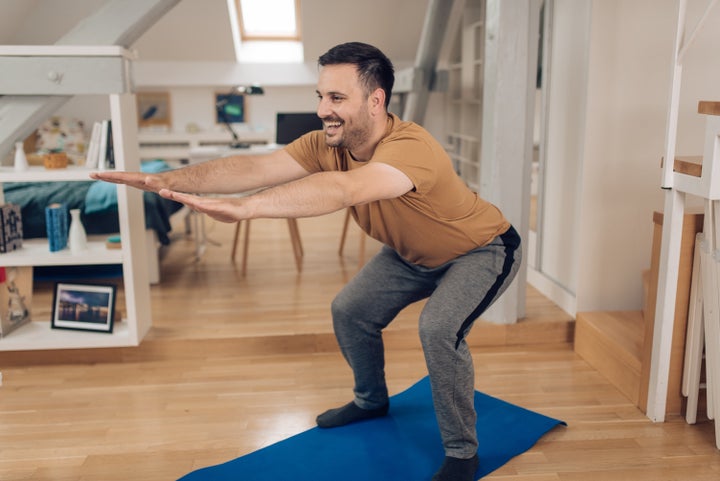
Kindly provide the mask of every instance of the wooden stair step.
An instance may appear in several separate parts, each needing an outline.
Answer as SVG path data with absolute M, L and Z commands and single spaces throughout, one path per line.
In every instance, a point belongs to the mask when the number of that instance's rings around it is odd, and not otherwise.
M 644 330 L 644 323 L 641 311 L 611 311 L 609 312 L 582 312 L 577 314 L 575 329 L 575 352 L 605 377 L 635 404 L 638 403 Z
M 700 178 L 702 175 L 702 156 L 684 156 L 680 157 L 676 157 L 673 168 L 674 171 L 683 174 Z
M 674 161 L 673 170 L 674 172 L 691 176 L 700 178 L 702 175 L 702 156 L 677 156 Z M 660 168 L 662 168 L 664 164 L 664 158 L 661 158 Z
M 720 101 L 699 101 L 698 106 L 698 111 L 700 114 L 711 115 L 720 115 Z

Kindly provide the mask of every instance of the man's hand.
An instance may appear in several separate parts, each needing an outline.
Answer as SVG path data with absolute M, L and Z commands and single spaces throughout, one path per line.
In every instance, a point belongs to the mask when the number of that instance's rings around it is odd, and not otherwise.
M 116 184 L 123 184 L 146 191 L 155 192 L 159 192 L 161 189 L 169 187 L 163 179 L 161 175 L 138 172 L 101 171 L 100 171 L 91 173 L 90 178 Z
M 243 206 L 245 202 L 245 198 L 229 197 L 206 197 L 172 191 L 168 189 L 162 189 L 157 193 L 165 198 L 182 203 L 194 210 L 208 215 L 216 220 L 227 223 L 232 223 L 248 218 L 247 210 Z

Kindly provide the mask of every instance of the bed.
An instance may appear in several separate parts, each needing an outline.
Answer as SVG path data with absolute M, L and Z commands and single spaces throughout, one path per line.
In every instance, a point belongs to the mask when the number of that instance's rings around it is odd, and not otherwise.
M 63 203 L 70 209 L 80 209 L 83 225 L 88 235 L 115 234 L 119 232 L 116 185 L 99 181 L 80 181 L 60 182 L 39 182 L 5 183 L 3 187 L 6 202 L 20 205 L 23 225 L 23 239 L 46 237 L 45 207 L 53 203 Z M 161 197 L 154 193 L 144 192 L 143 195 L 149 252 L 151 257 L 150 281 L 154 283 L 159 282 L 159 247 L 170 245 L 171 217 L 182 210 L 183 205 Z M 167 164 L 160 162 L 143 163 L 143 171 L 150 172 L 163 170 Z

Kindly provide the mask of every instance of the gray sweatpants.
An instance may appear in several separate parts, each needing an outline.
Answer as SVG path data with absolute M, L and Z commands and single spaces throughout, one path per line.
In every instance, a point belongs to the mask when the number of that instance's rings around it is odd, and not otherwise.
M 389 247 L 383 247 L 341 291 L 332 302 L 332 314 L 335 333 L 342 352 L 354 373 L 356 405 L 368 409 L 381 407 L 389 401 L 384 372 L 384 349 L 381 332 L 403 308 L 416 301 L 428 298 L 419 319 L 419 332 L 431 383 L 434 406 L 446 455 L 461 458 L 469 458 L 477 452 L 476 415 L 474 408 L 474 370 L 471 355 L 465 339 L 473 323 L 504 291 L 511 282 L 519 268 L 521 257 L 520 238 L 513 228 L 496 238 L 488 245 L 471 251 L 436 268 L 428 268 L 407 262 Z

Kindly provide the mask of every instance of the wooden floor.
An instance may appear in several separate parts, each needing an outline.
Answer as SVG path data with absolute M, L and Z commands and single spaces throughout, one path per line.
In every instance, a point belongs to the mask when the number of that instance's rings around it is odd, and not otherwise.
M 209 224 L 209 237 L 221 245 L 210 245 L 201 260 L 194 260 L 192 242 L 178 237 L 163 260 L 162 283 L 152 288 L 153 328 L 140 347 L 124 349 L 7 353 L 0 355 L 3 384 L 0 388 L 0 480 L 138 480 L 149 481 L 172 480 L 201 467 L 226 461 L 312 427 L 316 413 L 350 399 L 351 375 L 333 341 L 328 306 L 334 294 L 358 269 L 358 231 L 351 231 L 343 259 L 336 256 L 343 216 L 333 215 L 318 219 L 302 219 L 299 224 L 306 254 L 302 273 L 296 273 L 285 221 L 267 220 L 254 222 L 247 276 L 229 261 L 232 225 Z M 720 480 L 720 454 L 714 447 L 712 426 L 707 422 L 691 427 L 678 417 L 653 425 L 629 400 L 572 351 L 573 320 L 529 288 L 527 317 L 511 327 L 478 322 L 472 333 L 477 388 L 483 392 L 566 421 L 569 426 L 554 429 L 534 447 L 484 479 L 523 481 L 578 480 Z M 414 325 L 421 303 L 404 310 L 386 334 L 388 380 L 392 393 L 403 391 L 426 373 Z M 50 305 L 50 286 L 37 284 L 32 306 L 38 313 Z M 367 256 L 377 249 L 377 244 L 368 243 Z

